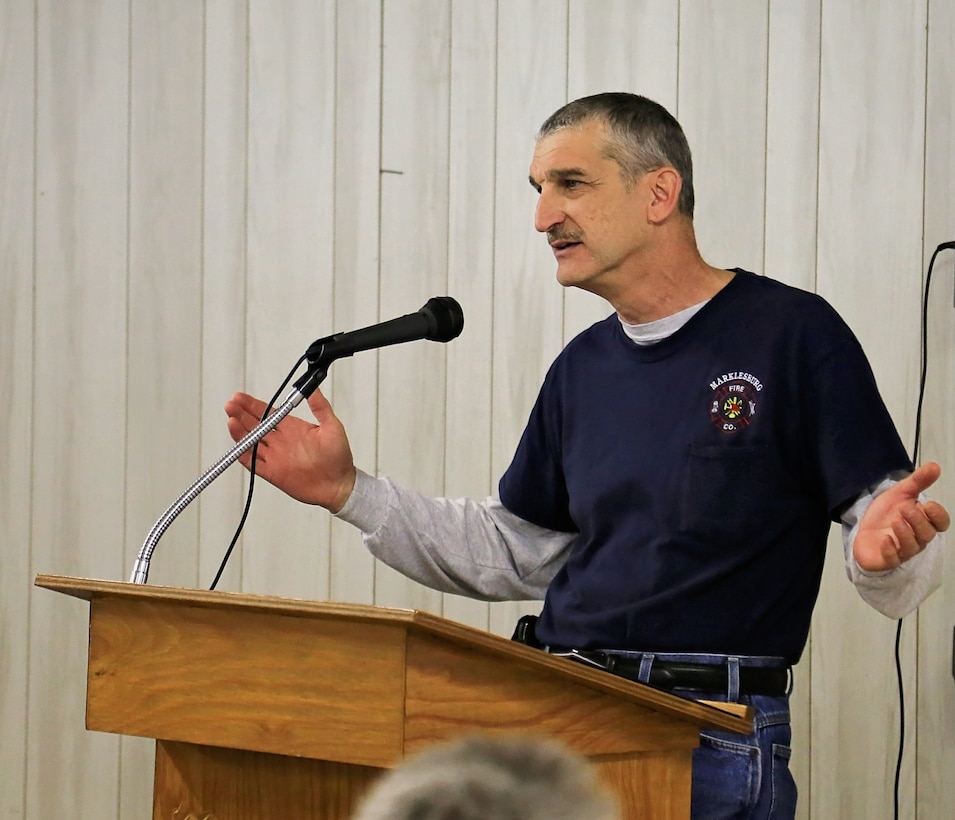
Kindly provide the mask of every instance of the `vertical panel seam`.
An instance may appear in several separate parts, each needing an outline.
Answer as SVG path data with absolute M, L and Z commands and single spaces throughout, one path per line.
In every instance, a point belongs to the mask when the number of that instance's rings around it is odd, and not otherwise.
M 38 166 L 39 84 L 38 80 L 39 62 L 39 15 L 37 2 L 33 3 L 33 59 L 32 94 L 33 100 L 32 123 L 32 183 L 31 268 L 32 278 L 30 292 L 31 329 L 31 366 L 29 370 L 30 441 L 29 453 L 27 541 L 30 552 L 29 564 L 33 565 L 34 530 L 36 433 L 34 420 L 37 401 L 36 392 L 37 346 L 37 283 L 38 267 L 37 263 L 38 177 Z M 25 609 L 26 630 L 25 659 L 24 715 L 22 745 L 24 776 L 20 794 L 22 817 L 27 817 L 29 771 L 30 767 L 28 723 L 29 719 L 32 687 L 32 642 L 29 638 L 32 634 L 33 621 L 32 617 L 33 607 L 28 605 Z
M 763 172 L 762 211 L 763 215 L 762 232 L 761 269 L 764 274 L 768 272 L 767 267 L 768 224 L 767 213 L 768 206 L 769 168 L 769 128 L 771 33 L 772 2 L 767 2 L 765 18 L 766 30 L 765 43 L 765 72 L 764 97 Z
M 331 69 L 332 81 L 331 123 L 330 128 L 331 138 L 331 207 L 330 222 L 333 228 L 330 232 L 331 303 L 331 324 L 333 328 L 337 326 L 336 305 L 336 285 L 338 273 L 336 268 L 337 254 L 337 234 L 335 216 L 338 187 L 338 160 L 339 68 L 338 3 L 333 7 L 331 29 L 333 36 L 333 52 Z M 326 544 L 325 589 L 332 592 L 332 559 L 334 534 L 333 516 L 325 516 L 326 526 Z
M 131 366 L 129 350 L 130 346 L 131 274 L 131 233 L 132 181 L 132 118 L 133 96 L 133 0 L 127 0 L 127 28 L 126 131 L 125 184 L 126 192 L 125 215 L 125 271 L 124 360 L 124 386 L 128 386 Z M 124 543 L 128 536 L 129 523 L 127 518 L 128 500 L 126 488 L 129 483 L 129 429 L 130 397 L 126 388 L 123 424 L 123 490 L 122 507 Z
M 682 0 L 679 0 L 676 9 L 676 48 L 674 102 L 674 115 L 679 121 L 681 117 L 679 101 L 680 97 L 681 79 L 680 75 L 681 59 L 682 8 Z
M 243 198 L 242 207 L 242 300 L 243 304 L 242 317 L 242 337 L 244 341 L 241 370 L 242 381 L 246 383 L 248 374 L 249 297 L 248 293 L 249 285 L 249 183 L 250 124 L 251 52 L 251 5 L 247 0 L 245 8 L 245 43 L 243 89 L 244 96 L 242 160 L 243 164 L 242 175 Z M 238 576 L 238 585 L 240 590 L 244 588 L 244 536 L 240 536 L 240 558 Z M 240 499 L 248 493 L 248 486 L 244 481 Z M 253 475 L 249 474 L 246 481 L 251 482 Z
M 207 1 L 203 0 L 200 18 L 200 48 L 201 94 L 199 116 L 199 197 L 197 265 L 198 282 L 198 340 L 199 344 L 197 398 L 199 424 L 197 432 L 197 470 L 202 470 L 203 436 L 204 401 L 205 363 L 204 351 L 205 325 L 204 319 L 206 270 L 205 259 L 206 214 L 206 171 L 208 70 L 206 57 L 207 51 Z M 194 576 L 198 585 L 201 571 L 203 505 L 199 503 L 196 516 L 196 549 L 194 555 Z
M 819 287 L 819 223 L 821 144 L 822 122 L 822 74 L 823 52 L 823 27 L 824 23 L 823 6 L 824 0 L 818 0 L 818 20 L 816 82 L 816 129 L 814 203 L 813 211 L 814 227 L 812 286 L 813 292 L 818 293 Z M 809 664 L 807 685 L 808 691 L 807 701 L 808 723 L 806 730 L 809 762 L 806 773 L 808 814 L 811 816 L 813 801 L 813 785 L 814 767 L 811 763 L 812 759 L 814 722 L 812 716 L 814 707 L 813 662 L 814 658 L 813 645 L 813 632 L 811 628 L 807 643 Z
M 131 234 L 132 180 L 132 111 L 133 89 L 133 0 L 127 1 L 126 121 L 126 146 L 125 169 L 126 173 L 125 234 L 125 270 L 124 285 L 125 293 L 124 338 L 124 387 L 128 387 L 130 376 L 130 322 Z M 125 545 L 129 535 L 129 524 L 127 515 L 128 499 L 126 488 L 129 483 L 129 430 L 130 398 L 128 389 L 124 389 L 125 398 L 123 420 L 123 449 L 122 531 L 121 545 Z M 122 804 L 123 738 L 119 738 L 117 744 L 116 772 L 117 784 L 115 799 L 117 817 L 121 816 Z M 121 546 L 121 567 L 126 559 Z
M 487 485 L 494 495 L 494 461 L 495 417 L 493 412 L 495 385 L 494 363 L 496 348 L 495 320 L 496 316 L 495 306 L 497 295 L 497 267 L 498 254 L 497 231 L 492 228 L 497 224 L 498 184 L 497 173 L 491 174 L 492 186 L 490 224 L 491 228 L 491 273 L 490 322 L 489 335 L 490 347 L 489 354 L 491 365 L 489 369 L 490 383 L 485 402 L 489 421 L 488 434 L 488 460 Z M 497 136 L 499 130 L 500 34 L 500 0 L 496 0 L 494 8 L 495 21 L 494 26 L 495 38 L 493 46 L 494 50 L 494 87 L 495 91 L 492 154 L 493 169 L 497 169 L 499 144 Z
M 815 293 L 819 293 L 819 225 L 820 191 L 821 148 L 822 138 L 822 83 L 824 27 L 824 0 L 819 0 L 818 4 L 819 14 L 819 26 L 818 43 L 816 107 L 816 155 L 814 219 L 815 223 L 814 236 L 812 287 Z
M 451 247 L 450 236 L 453 217 L 451 213 L 451 191 L 453 142 L 452 137 L 452 121 L 454 62 L 454 15 L 455 5 L 454 0 L 450 0 L 448 13 L 447 40 L 446 132 L 446 142 L 447 146 L 446 165 L 445 208 L 446 218 L 444 243 L 445 247 L 444 253 L 445 263 L 444 288 L 445 294 L 450 294 L 450 255 Z M 443 421 L 444 440 L 442 449 L 444 454 L 441 483 L 443 495 L 447 495 L 447 466 L 449 455 L 448 443 L 449 369 L 450 350 L 445 347 L 444 354 L 444 388 Z M 442 613 L 444 596 L 442 596 Z
M 929 87 L 930 77 L 930 53 L 931 39 L 930 34 L 931 0 L 925 0 L 924 9 L 924 68 L 923 101 L 922 170 L 922 190 L 921 237 L 920 292 L 925 289 L 926 281 L 925 263 L 926 249 L 928 166 L 928 151 L 929 147 L 928 132 L 928 111 L 930 103 Z M 920 612 L 918 608 L 915 613 L 915 661 L 913 694 L 914 716 L 912 732 L 912 744 L 914 755 L 913 813 L 915 818 L 919 817 L 920 734 L 920 668 L 921 624 Z M 923 348 L 920 353 L 923 358 L 928 354 Z M 923 339 L 920 333 L 920 347 L 924 347 Z M 917 451 L 912 458 L 919 457 Z
M 377 188 L 376 273 L 377 284 L 376 291 L 376 319 L 380 319 L 381 312 L 382 242 L 383 207 L 383 179 L 382 175 L 384 123 L 384 73 L 385 51 L 385 0 L 379 0 L 379 58 L 378 73 L 379 77 L 378 100 Z M 380 356 L 376 350 L 375 354 L 375 377 L 374 468 L 377 476 L 380 460 L 380 438 L 381 414 L 379 401 L 381 373 Z M 375 559 L 372 565 L 372 585 L 371 594 L 373 603 L 377 600 L 377 592 L 380 563 Z
M 564 80 L 563 99 L 565 103 L 569 102 L 570 86 L 571 14 L 571 4 L 574 0 L 565 0 L 564 23 L 565 27 L 564 38 Z M 560 336 L 562 345 L 567 343 L 567 309 L 568 293 L 566 288 L 561 291 L 561 332 Z

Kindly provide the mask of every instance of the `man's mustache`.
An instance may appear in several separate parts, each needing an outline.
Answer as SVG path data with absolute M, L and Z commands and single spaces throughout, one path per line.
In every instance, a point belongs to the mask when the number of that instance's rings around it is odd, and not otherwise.
M 558 229 L 548 230 L 546 234 L 549 245 L 558 242 L 563 242 L 576 243 L 582 241 L 582 233 L 575 231 Z

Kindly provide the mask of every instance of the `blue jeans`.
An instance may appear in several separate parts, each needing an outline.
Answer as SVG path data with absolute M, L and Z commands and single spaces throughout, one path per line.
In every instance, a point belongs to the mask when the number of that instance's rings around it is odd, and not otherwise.
M 740 696 L 736 702 L 751 704 L 754 709 L 754 732 L 746 736 L 724 731 L 701 731 L 700 747 L 693 752 L 691 820 L 719 820 L 742 819 L 791 820 L 795 815 L 797 795 L 796 785 L 789 769 L 791 750 L 791 732 L 788 696 Z M 726 700 L 725 695 L 676 692 L 711 700 Z
M 694 699 L 748 704 L 754 708 L 753 733 L 746 736 L 722 730 L 706 730 L 701 733 L 700 746 L 693 755 L 691 820 L 791 820 L 795 815 L 797 789 L 789 768 L 791 749 L 789 696 L 739 695 L 737 681 L 734 688 L 733 664 L 759 666 L 785 664 L 778 658 L 732 658 L 714 655 L 676 654 L 656 654 L 635 652 L 613 652 L 642 662 L 641 676 L 648 676 L 654 659 L 703 663 L 727 664 L 730 670 L 728 691 L 707 693 L 676 689 L 674 694 Z

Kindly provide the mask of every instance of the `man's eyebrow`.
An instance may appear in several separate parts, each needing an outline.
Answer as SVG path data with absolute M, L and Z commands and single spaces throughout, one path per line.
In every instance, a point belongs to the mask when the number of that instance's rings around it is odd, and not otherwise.
M 583 168 L 569 167 L 567 168 L 553 168 L 548 170 L 544 177 L 545 181 L 553 182 L 562 180 L 586 177 L 587 173 Z M 530 185 L 536 189 L 540 186 L 538 182 L 532 175 L 528 177 Z

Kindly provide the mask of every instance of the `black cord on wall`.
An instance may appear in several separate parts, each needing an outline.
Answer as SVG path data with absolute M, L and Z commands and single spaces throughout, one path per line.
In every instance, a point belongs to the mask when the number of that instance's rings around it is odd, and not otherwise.
M 914 443 L 912 453 L 912 464 L 918 464 L 921 442 L 921 423 L 927 375 L 928 355 L 928 310 L 932 273 L 935 260 L 939 253 L 947 249 L 955 249 L 955 240 L 939 244 L 933 253 L 928 266 L 923 292 L 921 316 L 921 360 Z M 905 709 L 904 690 L 900 650 L 903 619 L 899 619 L 897 623 L 895 645 L 895 663 L 899 696 L 900 715 L 899 720 L 899 746 L 895 773 L 893 798 L 894 802 L 894 819 L 899 820 L 899 797 L 901 770 L 904 754 L 905 726 Z
M 251 466 L 249 472 L 249 481 L 246 499 L 242 514 L 210 587 L 210 590 L 215 590 L 240 536 L 249 515 L 255 484 L 255 468 L 258 450 L 258 443 L 251 450 Z M 264 421 L 271 413 L 276 402 L 307 356 L 302 355 L 285 378 L 270 400 L 260 420 Z

